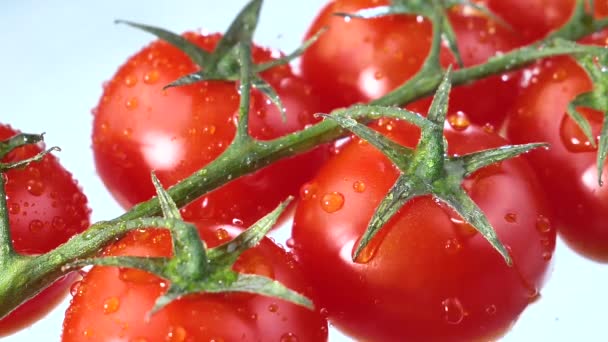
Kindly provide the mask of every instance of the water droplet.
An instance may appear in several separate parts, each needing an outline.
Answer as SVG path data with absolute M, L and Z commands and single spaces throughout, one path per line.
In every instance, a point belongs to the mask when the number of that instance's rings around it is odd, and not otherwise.
M 489 305 L 485 310 L 486 314 L 491 315 L 492 315 L 496 314 L 497 310 L 496 306 L 492 304 L 493 305 Z
M 122 281 L 135 283 L 142 284 L 148 284 L 153 283 L 158 281 L 158 278 L 153 275 L 142 270 L 129 268 L 119 268 L 119 277 Z
M 227 240 L 230 236 L 228 232 L 225 229 L 221 228 L 220 228 L 215 231 L 215 235 L 218 240 L 221 241 Z
M 55 216 L 52 220 L 52 221 L 51 225 L 53 229 L 58 230 L 58 231 L 63 230 L 66 228 L 66 224 L 64 219 L 63 218 L 59 216 Z
M 300 198 L 303 200 L 307 200 L 311 199 L 316 198 L 318 189 L 318 185 L 316 183 L 312 182 L 311 183 L 307 183 L 302 186 L 300 190 Z
M 474 227 L 463 219 L 456 213 L 452 213 L 450 217 L 451 222 L 453 223 L 456 228 L 458 233 L 465 237 L 470 237 L 476 235 L 478 232 Z
M 186 330 L 181 326 L 174 326 L 169 329 L 169 333 L 167 334 L 166 341 L 171 342 L 182 342 L 186 340 L 187 334 Z
M 541 256 L 543 259 L 543 260 L 547 261 L 551 260 L 553 253 L 550 251 L 544 251 L 541 255 Z
M 34 179 L 29 179 L 27 183 L 27 191 L 31 194 L 35 196 L 39 196 L 43 194 L 45 189 L 45 187 L 44 183 L 40 180 Z
M 565 80 L 567 77 L 567 71 L 562 68 L 561 68 L 557 70 L 552 74 L 552 79 L 557 82 L 559 82 Z
M 125 102 L 125 107 L 130 110 L 133 110 L 137 108 L 138 106 L 138 99 L 135 97 L 133 97 L 129 99 Z
M 203 126 L 203 133 L 207 134 L 212 135 L 216 132 L 216 126 L 214 125 Z
M 30 232 L 34 233 L 39 232 L 43 229 L 44 225 L 42 221 L 35 219 L 30 222 L 29 227 Z
M 8 206 L 9 214 L 14 215 L 20 214 L 19 213 L 21 209 L 19 204 L 15 202 L 8 204 Z
M 321 308 L 319 312 L 320 314 L 323 318 L 327 318 L 329 315 L 329 311 L 325 308 Z
M 457 131 L 462 131 L 469 127 L 470 126 L 470 122 L 468 118 L 463 112 L 460 111 L 455 114 L 449 115 L 447 119 L 448 122 L 453 129 Z
M 321 200 L 321 206 L 324 211 L 328 213 L 332 213 L 338 211 L 343 207 L 344 203 L 344 197 L 341 193 L 337 192 L 332 192 L 324 195 Z
M 83 335 L 88 338 L 89 337 L 93 336 L 93 330 L 90 328 L 85 328 L 84 332 L 83 330 Z
M 295 246 L 295 240 L 292 238 L 288 238 L 286 242 L 286 246 L 290 248 L 294 248 Z
M 120 305 L 120 300 L 116 297 L 110 297 L 105 300 L 104 299 L 103 308 L 104 314 L 109 314 L 114 313 L 119 309 Z
M 543 234 L 549 233 L 551 230 L 551 224 L 549 220 L 549 219 L 542 215 L 538 215 L 536 222 L 536 227 L 537 231 Z
M 273 313 L 276 313 L 279 309 L 278 305 L 274 303 L 273 303 L 268 306 L 268 310 Z
M 238 218 L 233 218 L 232 220 L 232 224 L 238 226 L 243 226 L 244 224 L 243 220 L 242 220 Z
M 366 187 L 366 185 L 364 182 L 360 181 L 355 181 L 353 184 L 353 188 L 355 192 L 361 193 L 365 191 Z
M 384 76 L 384 74 L 380 71 L 376 71 L 374 74 L 374 78 L 377 80 L 381 80 Z
M 137 83 L 137 78 L 133 75 L 127 75 L 124 80 L 124 82 L 125 86 L 130 87 L 132 87 L 136 85 Z
M 506 221 L 510 223 L 516 223 L 517 219 L 517 215 L 514 213 L 507 213 L 504 217 L 505 221 Z
M 529 288 L 528 295 L 529 303 L 533 303 L 540 299 L 541 295 L 540 296 L 540 291 L 535 287 L 531 288 Z
M 596 151 L 597 147 L 594 147 L 588 139 L 575 121 L 571 119 L 569 115 L 564 115 L 560 125 L 560 137 L 562 142 L 567 149 L 572 152 L 578 153 L 591 152 Z M 602 119 L 598 117 L 597 113 L 592 114 L 591 111 L 581 110 L 581 114 L 588 120 L 592 127 L 601 125 Z
M 82 281 L 75 281 L 70 287 L 70 295 L 72 296 L 76 296 L 79 292 L 81 284 L 82 286 Z
M 464 309 L 460 301 L 456 298 L 449 298 L 442 301 L 444 319 L 447 323 L 456 325 L 461 323 L 464 318 L 465 314 L 464 313 Z
M 389 231 L 389 229 L 380 229 L 376 234 L 367 244 L 360 252 L 356 259 L 354 260 L 356 263 L 365 264 L 370 262 L 374 257 L 377 253 L 381 245 Z M 356 249 L 361 241 L 362 237 L 360 237 L 353 247 L 352 256 L 354 256 Z
M 487 123 L 483 125 L 482 129 L 487 133 L 495 133 L 496 129 L 492 124 L 488 123 Z
M 149 84 L 153 84 L 157 82 L 160 76 L 158 71 L 156 70 L 153 70 L 146 72 L 143 78 L 144 83 Z
M 456 254 L 460 251 L 461 251 L 463 246 L 457 238 L 452 238 L 447 240 L 444 246 L 445 251 L 449 254 L 452 255 Z
M 291 333 L 286 333 L 282 335 L 280 339 L 280 342 L 298 342 L 299 340 L 297 336 L 295 334 Z

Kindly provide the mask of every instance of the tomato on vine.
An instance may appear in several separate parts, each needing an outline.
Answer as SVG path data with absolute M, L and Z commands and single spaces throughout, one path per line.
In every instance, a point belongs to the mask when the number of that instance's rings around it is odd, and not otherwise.
M 234 137 L 239 98 L 235 82 L 208 81 L 166 89 L 162 87 L 199 69 L 183 52 L 163 41 L 155 41 L 133 56 L 124 64 L 107 84 L 95 113 L 93 136 L 93 148 L 98 172 L 110 191 L 123 207 L 128 208 L 153 196 L 154 189 L 149 181 L 149 174 L 153 169 L 161 181 L 168 186 L 174 184 L 211 162 L 226 149 Z M 317 149 L 312 152 L 278 162 L 260 171 L 231 182 L 189 205 L 183 212 L 184 218 L 189 220 L 204 218 L 231 220 L 246 226 L 256 221 L 290 194 L 296 194 L 301 184 L 311 177 L 325 158 L 325 150 Z M 306 82 L 294 74 L 287 64 L 263 71 L 260 76 L 276 90 L 286 110 L 286 122 L 282 122 L 281 113 L 261 92 L 253 90 L 250 111 L 250 135 L 261 140 L 268 140 L 299 130 L 316 121 L 312 115 L 320 110 L 319 99 Z M 212 51 L 221 38 L 219 34 L 205 35 L 189 32 L 182 36 L 207 51 Z M 268 62 L 276 58 L 276 53 L 256 46 L 253 50 L 253 58 L 256 63 Z
M 544 191 L 551 197 L 550 204 L 556 215 L 556 223 L 560 234 L 568 244 L 580 253 L 598 261 L 607 262 L 608 256 L 608 187 L 598 185 L 597 160 L 597 147 L 588 140 L 574 120 L 566 113 L 568 105 L 577 95 L 591 90 L 593 85 L 588 75 L 582 67 L 569 57 L 560 57 L 539 62 L 529 71 L 531 76 L 512 109 L 506 124 L 506 133 L 508 138 L 515 143 L 520 143 L 541 140 L 550 143 L 550 149 L 530 152 L 526 157 L 537 172 Z M 599 137 L 604 115 L 597 111 L 582 107 L 578 110 L 587 118 L 594 136 Z M 592 44 L 605 45 L 608 32 L 604 31 L 586 38 L 583 42 Z M 603 178 L 606 179 L 607 167 L 603 166 Z
M 484 5 L 510 25 L 522 38 L 522 43 L 528 44 L 543 38 L 551 32 L 565 24 L 572 14 L 576 1 L 572 0 L 478 0 L 476 2 Z M 595 15 L 601 17 L 608 15 L 608 2 L 604 0 L 594 0 L 595 10 Z
M 237 341 L 327 341 L 327 322 L 319 312 L 280 299 L 245 293 L 226 293 L 189 295 L 176 300 L 146 319 L 156 300 L 167 288 L 167 283 L 159 278 L 139 270 L 111 267 L 94 267 L 74 289 L 74 296 L 65 316 L 62 341 Z M 290 288 L 311 297 L 311 289 L 303 275 L 299 264 L 291 255 L 265 237 L 259 245 L 244 252 L 239 258 L 233 268 L 236 272 L 262 275 L 279 281 Z M 153 256 L 169 256 L 171 252 L 171 239 L 168 230 L 149 229 L 131 233 L 105 250 L 104 255 Z M 202 238 L 210 248 L 229 241 L 241 231 L 234 226 L 198 222 L 197 227 Z
M 335 16 L 334 13 L 355 13 L 360 10 L 390 4 L 389 0 L 333 0 L 323 8 L 308 30 L 307 38 L 326 25 L 329 29 L 302 56 L 302 75 L 322 93 L 325 111 L 375 99 L 388 93 L 412 77 L 422 66 L 431 46 L 432 25 L 428 19 L 413 15 L 396 15 L 370 19 L 361 19 Z M 471 14 L 458 6 L 449 11 L 449 18 L 454 29 L 464 65 L 470 66 L 482 63 L 499 53 L 510 51 L 521 44 L 517 35 L 507 28 L 476 12 Z M 504 110 L 515 98 L 519 78 L 517 73 L 492 76 L 492 77 L 455 88 L 451 97 L 450 107 L 453 112 L 462 111 L 474 122 L 481 124 L 489 123 L 496 127 L 504 118 Z M 441 65 L 456 65 L 456 60 L 445 45 L 441 52 Z M 408 107 L 420 112 L 426 112 L 431 101 L 423 100 Z
M 31 163 L 23 169 L 13 169 L 4 173 L 10 231 L 15 252 L 26 255 L 35 255 L 47 252 L 65 242 L 75 234 L 88 228 L 90 212 L 85 196 L 70 173 L 61 166 L 57 158 L 48 153 L 41 161 Z M 56 282 L 0 320 L 0 337 L 10 334 L 25 327 L 44 316 L 62 300 L 76 275 L 69 275 Z M 10 163 L 29 159 L 42 152 L 42 145 L 26 145 L 15 149 L 2 158 L 2 163 Z M 0 141 L 8 139 L 20 133 L 9 126 L 0 124 Z
M 464 180 L 463 187 L 486 216 L 512 257 L 513 265 L 509 266 L 484 237 L 446 205 L 430 196 L 416 197 L 405 204 L 387 222 L 353 262 L 354 248 L 360 240 L 375 210 L 399 175 L 398 169 L 380 152 L 368 142 L 356 138 L 343 147 L 337 155 L 331 157 L 313 180 L 301 188 L 301 200 L 296 210 L 293 229 L 294 250 L 318 294 L 319 304 L 327 309 L 329 321 L 354 339 L 370 341 L 462 341 L 491 340 L 506 332 L 529 303 L 537 298 L 550 264 L 555 245 L 555 230 L 551 224 L 543 193 L 531 169 L 522 158 L 511 159 L 480 169 Z M 505 145 L 506 141 L 494 133 L 470 124 L 461 118 L 450 117 L 445 131 L 450 155 L 459 155 Z M 417 142 L 421 129 L 402 121 L 383 119 L 371 127 L 402 145 L 413 147 Z

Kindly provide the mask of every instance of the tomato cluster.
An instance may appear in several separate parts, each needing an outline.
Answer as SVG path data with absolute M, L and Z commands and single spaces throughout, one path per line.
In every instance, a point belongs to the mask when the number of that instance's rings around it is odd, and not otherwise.
M 312 310 L 284 300 L 252 293 L 202 293 L 180 297 L 148 317 L 155 302 L 171 285 L 157 275 L 125 267 L 95 266 L 76 281 L 76 274 L 69 274 L 0 321 L 0 336 L 9 334 L 40 317 L 54 305 L 71 284 L 72 299 L 64 321 L 62 341 L 328 341 L 328 322 L 353 339 L 363 341 L 489 341 L 504 335 L 530 303 L 538 299 L 552 263 L 557 233 L 577 252 L 595 261 L 608 262 L 608 190 L 599 183 L 597 155 L 604 114 L 587 108 L 577 108 L 589 122 L 596 141 L 590 141 L 567 112 L 570 101 L 595 87 L 587 71 L 571 56 L 543 59 L 524 68 L 452 88 L 444 130 L 446 159 L 515 144 L 546 142 L 550 146 L 487 166 L 466 175 L 460 187 L 486 217 L 511 259 L 509 265 L 483 235 L 440 197 L 428 194 L 411 198 L 393 214 L 360 253 L 355 252 L 375 212 L 404 171 L 372 143 L 354 135 L 272 163 L 255 172 L 228 182 L 180 209 L 183 220 L 194 223 L 205 246 L 211 248 L 229 242 L 291 195 L 297 197 L 289 220 L 291 235 L 285 248 L 266 238 L 238 258 L 232 269 L 238 273 L 260 275 L 278 281 L 315 302 Z M 243 90 L 235 79 L 210 79 L 175 87 L 164 87 L 184 76 L 201 71 L 201 64 L 171 42 L 155 40 L 128 59 L 105 86 L 94 112 L 92 147 L 98 174 L 118 203 L 127 209 L 156 195 L 150 176 L 152 172 L 168 188 L 222 157 L 238 133 Z M 286 62 L 259 72 L 259 77 L 275 90 L 285 109 L 283 113 L 262 89 L 252 88 L 247 133 L 257 141 L 269 141 L 310 127 L 322 120 L 314 114 L 371 102 L 386 95 L 417 75 L 430 53 L 436 23 L 422 15 L 400 13 L 365 19 L 347 14 L 401 3 L 387 0 L 330 0 L 311 24 L 304 40 L 327 29 L 302 55 L 298 69 Z M 468 4 L 446 9 L 445 16 L 456 38 L 458 52 L 444 43 L 439 50 L 438 64 L 456 70 L 485 63 L 488 59 L 539 41 L 566 23 L 575 9 L 576 0 L 477 0 L 472 2 L 489 10 L 491 14 Z M 86 197 L 54 157 L 49 155 L 25 168 L 6 172 L 6 194 L 12 240 L 17 253 L 36 255 L 51 250 L 89 227 Z M 151 227 L 130 232 L 104 249 L 100 256 L 170 257 L 178 247 L 167 229 Z M 382 118 L 367 126 L 400 146 L 415 150 L 421 140 L 421 128 L 405 120 Z M 180 38 L 212 55 L 223 42 L 224 35 L 186 32 Z M 283 54 L 253 44 L 251 61 L 258 65 L 279 60 Z M 6 154 L 1 163 L 23 160 L 41 152 L 40 146 L 25 146 Z M 428 116 L 432 97 L 404 104 L 404 108 Z M 608 45 L 608 30 L 581 39 L 582 44 Z M 595 1 L 594 17 L 608 15 L 608 1 Z M 0 141 L 16 134 L 10 127 L 0 126 Z M 445 170 L 447 177 L 461 170 Z

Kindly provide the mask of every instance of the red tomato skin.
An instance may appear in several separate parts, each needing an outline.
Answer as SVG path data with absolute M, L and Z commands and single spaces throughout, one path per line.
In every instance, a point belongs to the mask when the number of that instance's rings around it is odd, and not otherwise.
M 525 44 L 527 44 L 541 39 L 554 30 L 566 23 L 570 16 L 576 0 L 513 0 L 509 1 L 499 0 L 482 0 L 477 2 L 484 5 L 504 20 L 516 30 L 522 37 Z
M 506 125 L 506 133 L 508 138 L 515 143 L 523 143 L 533 141 L 545 141 L 551 146 L 548 150 L 533 151 L 526 156 L 538 174 L 543 189 L 551 200 L 550 205 L 555 213 L 558 232 L 573 249 L 585 256 L 600 262 L 608 262 L 608 191 L 606 186 L 599 187 L 597 179 L 596 149 L 592 148 L 580 130 L 566 114 L 567 105 L 577 95 L 592 89 L 592 83 L 582 68 L 573 60 L 567 57 L 561 57 L 543 61 L 530 71 L 533 75 L 513 108 Z M 602 120 L 600 113 L 582 108 L 581 112 L 588 118 L 595 136 L 599 136 Z M 608 33 L 602 32 L 583 41 L 589 43 L 603 44 Z M 603 179 L 608 179 L 606 166 L 603 170 Z
M 327 323 L 320 313 L 274 298 L 242 293 L 192 295 L 175 301 L 156 313 L 146 322 L 144 317 L 149 312 L 158 296 L 166 290 L 167 283 L 152 275 L 142 271 L 109 267 L 94 267 L 78 285 L 64 321 L 62 341 L 210 341 L 327 341 Z M 294 290 L 310 295 L 311 290 L 301 272 L 300 267 L 293 257 L 268 239 L 264 239 L 258 246 L 245 252 L 236 263 L 234 269 L 240 272 L 260 274 L 279 280 Z M 170 234 L 165 230 L 154 229 L 129 233 L 124 239 L 106 249 L 105 255 L 166 256 L 171 254 Z M 211 248 L 233 237 L 240 231 L 233 226 L 197 224 L 202 237 Z
M 543 195 L 532 171 L 523 160 L 515 159 L 479 171 L 464 181 L 464 187 L 484 212 L 495 228 L 502 242 L 509 248 L 515 264 L 511 269 L 480 234 L 472 232 L 472 227 L 462 224 L 459 216 L 428 196 L 416 198 L 404 206 L 382 229 L 366 248 L 357 263 L 351 261 L 353 247 L 363 233 L 375 209 L 396 179 L 398 173 L 394 166 L 371 145 L 355 140 L 346 145 L 337 155 L 330 158 L 314 179 L 302 188 L 293 226 L 294 250 L 318 293 L 320 305 L 326 308 L 331 323 L 357 340 L 374 341 L 480 341 L 495 338 L 507 330 L 531 301 L 536 299 L 550 264 L 555 242 L 555 231 L 550 224 Z M 460 154 L 505 145 L 504 139 L 473 126 L 460 131 L 448 127 L 446 132 L 451 154 Z M 393 121 L 380 127 L 380 131 L 402 144 L 413 146 L 420 132 L 408 124 Z M 323 201 L 327 193 L 342 193 L 344 203 L 339 210 L 330 213 L 323 209 Z
M 421 67 L 430 49 L 431 37 L 431 23 L 421 17 L 399 15 L 373 19 L 347 19 L 332 15 L 337 12 L 352 13 L 362 9 L 389 4 L 388 0 L 335 0 L 328 3 L 319 14 L 305 36 L 309 37 L 326 25 L 329 29 L 302 56 L 302 75 L 322 93 L 325 111 L 379 98 L 402 84 L 413 76 Z M 462 111 L 474 122 L 481 124 L 489 123 L 496 126 L 504 120 L 504 108 L 515 98 L 519 76 L 514 73 L 495 76 L 469 85 L 458 87 L 453 92 L 450 107 L 453 112 Z M 520 45 L 517 35 L 505 28 L 481 16 L 465 14 L 460 8 L 450 12 L 450 18 L 455 30 L 464 65 L 469 66 L 481 63 L 500 52 L 506 52 Z M 442 65 L 456 65 L 455 59 L 444 45 L 441 52 Z M 426 100 L 411 108 L 425 113 L 431 100 Z M 497 99 L 496 92 L 503 95 Z M 479 101 L 470 101 L 472 96 Z
M 212 81 L 162 90 L 163 86 L 198 69 L 182 52 L 164 42 L 155 41 L 128 60 L 107 85 L 95 113 L 93 135 L 93 149 L 98 172 L 109 190 L 123 207 L 128 208 L 155 195 L 149 174 L 153 169 L 165 187 L 173 185 L 215 159 L 231 142 L 234 136 L 239 100 L 235 82 Z M 278 162 L 260 171 L 230 183 L 188 206 L 183 213 L 185 219 L 214 218 L 241 222 L 246 226 L 253 223 L 271 210 L 289 195 L 297 193 L 300 185 L 312 176 L 325 157 L 326 149 L 319 148 L 311 152 Z M 272 85 L 280 96 L 287 110 L 287 122 L 283 124 L 279 111 L 259 92 L 253 91 L 250 119 L 250 132 L 254 137 L 264 140 L 275 138 L 298 130 L 315 121 L 313 114 L 319 111 L 319 100 L 306 83 L 292 73 L 289 66 L 281 66 L 265 72 L 261 75 Z M 220 38 L 220 34 L 204 35 L 186 32 L 185 37 L 206 50 L 212 50 Z M 273 52 L 256 47 L 252 53 L 257 63 L 271 60 Z
M 56 157 L 48 154 L 39 162 L 35 162 L 22 169 L 14 169 L 6 172 L 6 193 L 12 242 L 17 253 L 29 255 L 45 253 L 65 242 L 72 236 L 86 229 L 89 224 L 90 210 L 87 205 L 87 199 L 69 172 L 62 167 Z M 8 335 L 26 327 L 44 316 L 61 301 L 75 276 L 71 275 L 56 282 L 0 320 L 0 337 Z M 14 150 L 1 161 L 6 163 L 20 161 L 34 156 L 42 151 L 43 145 L 28 145 Z M 0 140 L 6 140 L 19 132 L 6 125 L 0 125 Z
M 565 24 L 571 17 L 576 1 L 574 0 L 479 0 L 476 2 L 485 6 L 508 23 L 521 37 L 524 44 L 528 44 L 541 39 Z M 595 5 L 594 14 L 597 17 L 603 17 L 608 15 L 608 1 L 604 0 L 596 0 L 594 4 Z

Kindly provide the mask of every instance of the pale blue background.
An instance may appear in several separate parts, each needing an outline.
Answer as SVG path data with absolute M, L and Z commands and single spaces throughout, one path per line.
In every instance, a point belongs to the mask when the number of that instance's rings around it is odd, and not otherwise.
M 244 4 L 245 0 L 139 1 L 35 1 L 1 0 L 0 8 L 0 121 L 29 132 L 47 132 L 46 139 L 49 145 L 59 145 L 63 150 L 59 155 L 64 165 L 73 172 L 84 188 L 93 209 L 93 220 L 110 219 L 122 212 L 106 191 L 95 173 L 90 147 L 91 108 L 95 106 L 101 93 L 101 83 L 110 77 L 124 60 L 152 39 L 150 35 L 122 26 L 114 25 L 113 20 L 119 18 L 157 25 L 179 32 L 190 29 L 203 28 L 212 31 L 223 30 L 239 8 Z M 586 261 L 570 252 L 559 242 L 554 272 L 539 301 L 526 311 L 504 341 L 606 341 L 606 326 L 608 322 L 608 275 L 606 267 Z M 267 0 L 256 37 L 258 43 L 287 50 L 295 48 L 308 25 L 325 0 Z M 11 342 L 24 341 L 59 341 L 61 324 L 67 301 L 49 316 L 27 330 L 4 339 Z M 333 331 L 330 341 L 349 341 Z

